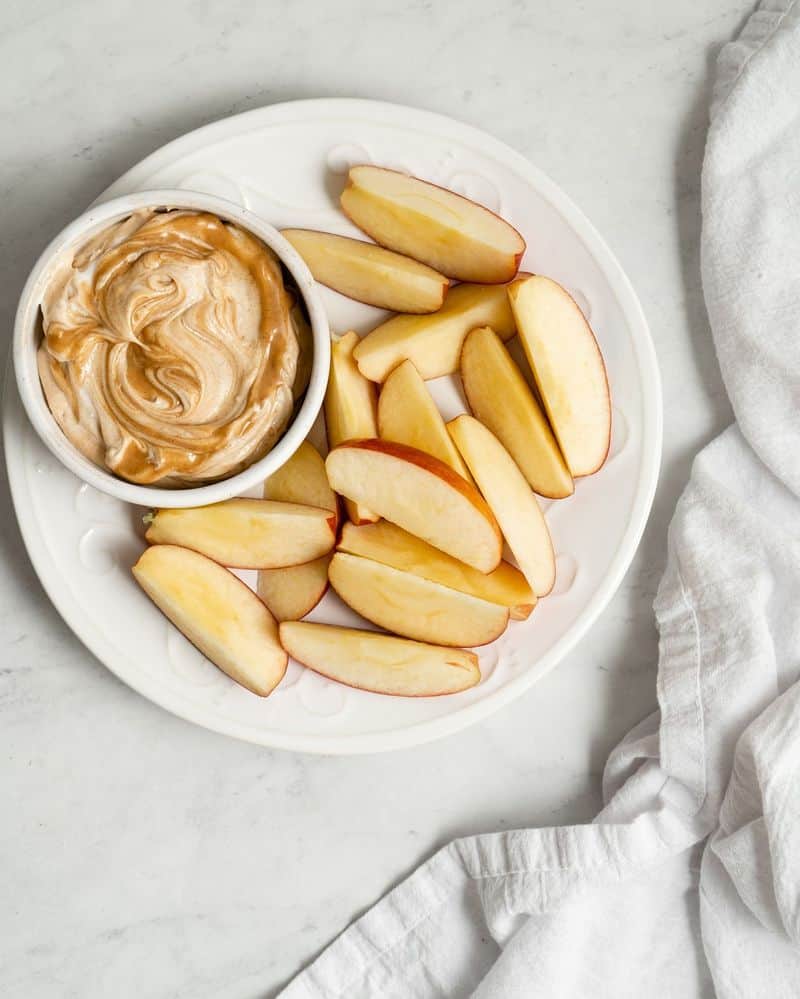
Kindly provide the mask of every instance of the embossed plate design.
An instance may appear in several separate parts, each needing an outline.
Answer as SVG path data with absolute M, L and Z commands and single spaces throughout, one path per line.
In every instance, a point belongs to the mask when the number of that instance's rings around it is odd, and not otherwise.
M 451 697 L 409 699 L 379 696 L 346 688 L 291 663 L 286 677 L 270 698 L 261 700 L 227 679 L 170 626 L 133 582 L 129 569 L 141 549 L 141 511 L 99 493 L 66 472 L 41 444 L 24 417 L 11 377 L 7 379 L 4 409 L 5 445 L 14 504 L 31 560 L 54 605 L 88 648 L 127 684 L 171 712 L 213 730 L 264 745 L 323 753 L 373 752 L 412 745 L 448 734 L 480 719 L 526 690 L 564 656 L 608 604 L 634 554 L 650 510 L 659 468 L 662 430 L 660 382 L 654 352 L 643 313 L 625 274 L 594 228 L 556 186 L 520 155 L 484 133 L 441 116 L 384 103 L 356 100 L 310 100 L 272 106 L 220 121 L 170 143 L 133 168 L 103 194 L 101 200 L 137 190 L 176 187 L 206 191 L 246 205 L 274 225 L 316 228 L 359 235 L 336 208 L 345 172 L 352 163 L 371 162 L 398 167 L 473 197 L 509 218 L 529 242 L 523 268 L 548 274 L 567 286 L 591 320 L 606 359 L 614 402 L 612 447 L 607 464 L 598 475 L 579 482 L 572 498 L 543 504 L 558 556 L 557 586 L 526 622 L 514 622 L 499 640 L 479 651 L 484 679 L 477 688 Z M 367 332 L 384 314 L 323 289 L 333 330 Z M 429 383 L 447 419 L 465 409 L 456 377 Z M 355 617 L 330 593 L 310 616 L 313 620 L 356 624 Z M 252 584 L 255 573 L 240 574 Z

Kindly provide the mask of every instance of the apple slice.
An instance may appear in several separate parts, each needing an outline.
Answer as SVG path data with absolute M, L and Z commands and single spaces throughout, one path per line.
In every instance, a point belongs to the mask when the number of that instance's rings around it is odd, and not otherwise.
M 338 514 L 338 503 L 336 495 L 328 483 L 324 460 L 312 443 L 306 439 L 283 466 L 265 480 L 263 488 L 263 499 L 307 505 L 329 510 L 334 514 Z
M 306 622 L 286 622 L 279 626 L 280 639 L 284 648 L 297 662 L 330 679 L 339 681 L 349 686 L 377 693 L 411 697 L 434 696 L 455 693 L 476 685 L 481 679 L 477 656 L 472 652 L 429 645 L 370 631 Z
M 358 335 L 352 331 L 332 342 L 330 375 L 324 405 L 328 442 L 331 449 L 349 439 L 373 438 L 377 436 L 377 395 L 375 387 L 359 370 L 353 358 L 353 352 L 359 341 Z M 347 501 L 346 506 L 349 519 L 356 524 L 373 522 L 379 518 L 363 504 Z
M 344 602 L 363 617 L 386 630 L 408 638 L 448 646 L 481 646 L 495 640 L 508 627 L 509 609 L 426 579 L 366 558 L 339 552 L 332 559 L 329 569 L 330 584 Z
M 362 503 L 377 513 L 437 548 L 483 572 L 490 572 L 498 566 L 502 552 L 502 538 L 498 525 L 487 504 L 476 488 L 438 459 L 405 445 L 375 439 L 348 442 L 336 448 L 327 456 L 326 465 L 329 480 L 334 489 L 354 502 Z
M 309 562 L 276 569 L 259 570 L 257 592 L 278 621 L 300 619 L 310 612 L 324 596 L 328 586 L 327 569 L 332 555 L 328 554 Z M 283 502 L 304 504 L 330 510 L 338 520 L 338 499 L 328 483 L 323 457 L 307 439 L 283 466 L 264 482 L 263 498 Z M 334 523 L 335 533 L 339 523 Z
M 146 540 L 153 544 L 170 544 L 192 549 L 205 555 L 222 565 L 238 568 L 275 568 L 307 562 L 328 553 L 335 543 L 336 516 L 328 510 L 303 505 L 248 498 L 238 498 L 207 506 L 182 509 L 162 509 L 155 512 L 146 533 Z
M 461 357 L 461 373 L 465 394 L 473 414 L 496 435 L 512 456 L 530 485 L 538 494 L 552 498 L 564 498 L 574 491 L 573 481 L 552 431 L 522 374 L 498 336 L 488 326 L 472 330 L 466 337 Z
M 611 405 L 607 375 L 601 352 L 591 329 L 578 306 L 565 289 L 551 279 L 536 274 L 517 281 L 509 287 L 508 292 L 523 347 L 551 424 L 571 474 L 576 477 L 594 473 L 604 464 L 609 449 L 611 434 Z
M 462 455 L 465 459 L 478 486 L 496 517 L 519 567 L 536 595 L 543 596 L 550 592 L 555 581 L 555 557 L 548 528 L 536 498 L 519 469 L 507 451 L 494 435 L 474 417 L 465 414 L 446 424 Z
M 442 552 L 386 520 L 359 527 L 346 523 L 336 550 L 377 561 L 397 569 L 412 573 L 442 585 L 509 608 L 512 619 L 520 620 L 527 618 L 535 607 L 536 597 L 521 572 L 505 560 L 491 573 L 484 574 Z
M 332 555 L 328 554 L 304 564 L 275 569 L 258 571 L 257 592 L 277 621 L 299 620 L 307 615 L 321 600 L 328 588 L 328 569 Z
M 394 369 L 383 384 L 378 400 L 378 429 L 380 438 L 414 447 L 442 460 L 456 472 L 469 480 L 469 473 L 446 429 L 444 421 L 424 382 L 411 361 L 406 360 Z
M 416 260 L 368 242 L 330 233 L 301 229 L 286 229 L 281 232 L 305 261 L 315 280 L 350 298 L 377 307 L 405 313 L 430 313 L 441 307 L 449 286 L 449 280 L 443 275 Z
M 495 286 L 464 284 L 452 288 L 439 312 L 425 316 L 398 315 L 378 326 L 363 338 L 353 353 L 361 373 L 372 381 L 383 382 L 392 370 L 403 360 L 410 359 L 425 380 L 457 372 L 463 343 L 468 332 L 475 327 L 490 325 L 504 341 L 514 336 L 516 329 L 505 285 Z
M 281 680 L 287 668 L 287 655 L 279 642 L 276 623 L 267 608 L 243 582 L 216 562 L 197 552 L 171 545 L 157 545 L 146 549 L 132 569 L 133 575 L 144 591 L 173 624 L 213 663 L 235 681 L 259 696 L 267 696 Z
M 400 172 L 371 165 L 359 165 L 350 168 L 347 185 L 340 198 L 341 208 L 353 222 L 379 244 L 414 258 L 457 280 L 491 284 L 509 281 L 517 273 L 526 245 L 519 232 L 503 219 L 477 203 L 443 188 Z

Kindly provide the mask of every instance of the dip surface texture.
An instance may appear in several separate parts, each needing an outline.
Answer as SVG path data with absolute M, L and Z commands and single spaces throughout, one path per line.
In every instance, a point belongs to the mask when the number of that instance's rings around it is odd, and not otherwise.
M 48 405 L 64 433 L 85 456 L 124 479 L 141 484 L 185 486 L 230 476 L 264 455 L 275 443 L 292 416 L 299 356 L 298 326 L 304 323 L 295 293 L 285 287 L 281 266 L 273 252 L 255 236 L 212 215 L 186 211 L 144 211 L 109 226 L 59 263 L 42 300 L 44 338 L 38 352 L 38 369 Z

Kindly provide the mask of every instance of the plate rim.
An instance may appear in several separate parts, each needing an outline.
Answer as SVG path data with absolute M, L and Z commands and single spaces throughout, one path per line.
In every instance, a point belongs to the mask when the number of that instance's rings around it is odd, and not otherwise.
M 612 250 L 590 221 L 557 184 L 520 153 L 487 132 L 446 115 L 395 103 L 357 98 L 312 98 L 267 105 L 214 121 L 166 143 L 135 164 L 98 196 L 96 204 L 142 184 L 160 165 L 159 160 L 168 160 L 260 126 L 315 115 L 380 113 L 398 124 L 406 117 L 411 128 L 425 123 L 462 140 L 470 141 L 530 182 L 575 231 L 612 287 L 628 324 L 642 386 L 642 457 L 628 525 L 603 581 L 595 590 L 577 620 L 532 667 L 524 670 L 484 698 L 440 717 L 381 732 L 352 735 L 287 734 L 216 716 L 208 707 L 185 703 L 182 697 L 156 684 L 96 629 L 67 586 L 56 587 L 51 579 L 62 577 L 49 571 L 53 561 L 23 502 L 26 487 L 24 462 L 14 458 L 21 448 L 25 418 L 10 369 L 7 365 L 3 401 L 3 432 L 6 466 L 13 507 L 27 553 L 46 594 L 71 631 L 104 666 L 139 694 L 178 717 L 215 732 L 265 747 L 328 755 L 354 755 L 389 751 L 423 744 L 450 735 L 490 715 L 520 696 L 564 658 L 589 630 L 615 594 L 636 553 L 652 508 L 660 469 L 663 438 L 663 412 L 661 380 L 655 348 L 645 315 L 631 282 Z

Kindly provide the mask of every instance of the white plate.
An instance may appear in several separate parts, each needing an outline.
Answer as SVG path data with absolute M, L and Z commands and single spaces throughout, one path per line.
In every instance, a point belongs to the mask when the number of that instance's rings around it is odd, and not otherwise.
M 606 359 L 613 398 L 613 436 L 609 460 L 598 475 L 579 481 L 573 497 L 544 504 L 558 557 L 557 586 L 526 622 L 513 622 L 502 638 L 479 651 L 484 681 L 472 690 L 451 697 L 412 699 L 379 696 L 342 687 L 292 663 L 280 687 L 266 700 L 252 695 L 220 673 L 174 630 L 136 586 L 128 569 L 142 549 L 139 527 L 141 512 L 82 484 L 52 457 L 27 423 L 11 380 L 7 381 L 4 412 L 5 443 L 12 494 L 25 543 L 43 585 L 64 619 L 92 652 L 131 687 L 172 712 L 205 727 L 263 745 L 328 753 L 374 752 L 415 744 L 453 732 L 483 717 L 520 694 L 556 664 L 605 608 L 633 557 L 652 502 L 660 460 L 662 425 L 660 383 L 655 355 L 642 310 L 621 267 L 591 225 L 557 187 L 521 156 L 483 132 L 434 114 L 376 102 L 356 100 L 310 100 L 267 107 L 215 123 L 172 142 L 137 165 L 105 192 L 102 199 L 146 188 L 185 188 L 210 192 L 240 202 L 279 228 L 290 225 L 356 233 L 337 209 L 337 197 L 348 165 L 368 161 L 398 167 L 471 196 L 509 218 L 529 242 L 523 268 L 552 276 L 568 288 L 589 317 Z M 333 329 L 367 331 L 382 314 L 323 289 Z M 455 378 L 431 383 L 447 418 L 464 409 Z M 330 594 L 311 616 L 316 620 L 354 620 Z

